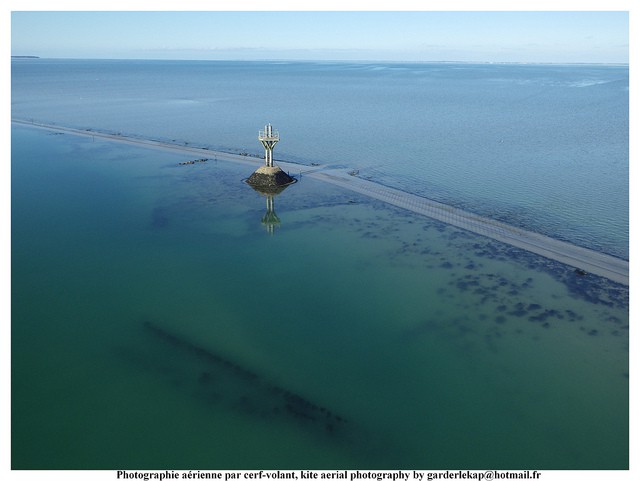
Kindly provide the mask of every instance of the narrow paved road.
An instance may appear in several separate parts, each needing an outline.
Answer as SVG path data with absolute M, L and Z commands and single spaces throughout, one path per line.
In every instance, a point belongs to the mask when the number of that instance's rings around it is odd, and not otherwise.
M 350 175 L 345 171 L 318 171 L 305 175 L 341 186 L 368 196 L 440 221 L 523 249 L 609 279 L 625 285 L 629 285 L 629 266 L 628 261 L 581 247 L 540 234 L 515 227 L 444 204 L 402 191 L 384 186 Z
M 309 167 L 287 162 L 277 161 L 281 168 L 293 174 L 304 171 L 304 177 L 310 177 L 340 186 L 359 193 L 425 216 L 517 247 L 625 285 L 629 285 L 629 265 L 628 261 L 581 247 L 546 236 L 515 227 L 422 197 L 382 185 L 351 175 L 344 169 L 328 169 L 322 166 Z M 121 135 L 74 129 L 53 125 L 38 124 L 22 120 L 11 119 L 13 123 L 51 130 L 121 142 L 148 148 L 154 148 L 184 152 L 257 166 L 263 161 L 258 158 L 194 147 L 152 140 L 132 138 Z

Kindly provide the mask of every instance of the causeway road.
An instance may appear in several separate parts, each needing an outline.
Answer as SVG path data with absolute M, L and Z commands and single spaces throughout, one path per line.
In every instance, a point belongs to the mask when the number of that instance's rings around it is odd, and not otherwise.
M 294 175 L 297 171 L 308 177 L 339 186 L 364 195 L 468 231 L 485 236 L 605 278 L 624 285 L 629 285 L 629 265 L 628 261 L 510 225 L 422 197 L 361 178 L 345 169 L 334 169 L 324 166 L 308 166 L 278 160 L 280 167 Z M 263 162 L 259 158 L 184 145 L 88 130 L 82 130 L 15 119 L 11 120 L 15 124 L 126 143 L 142 147 L 189 153 L 256 166 Z

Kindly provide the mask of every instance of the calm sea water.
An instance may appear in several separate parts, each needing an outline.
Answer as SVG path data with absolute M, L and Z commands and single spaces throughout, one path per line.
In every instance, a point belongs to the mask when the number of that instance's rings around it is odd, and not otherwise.
M 257 469 L 438 468 L 623 469 L 628 467 L 628 289 L 594 276 L 577 277 L 570 268 L 308 178 L 291 186 L 273 200 L 280 222 L 271 236 L 264 225 L 268 199 L 241 182 L 253 169 L 221 161 L 179 166 L 189 156 L 14 125 L 12 132 L 12 463 L 13 469 Z M 326 124 L 320 131 L 304 130 L 315 142 L 285 140 L 284 133 L 303 125 L 269 116 L 270 106 L 292 94 L 275 88 L 283 75 L 275 65 L 221 64 L 220 84 L 229 81 L 225 69 L 257 86 L 256 68 L 271 74 L 270 98 L 250 109 L 248 98 L 197 100 L 174 89 L 177 78 L 149 74 L 179 68 L 177 63 L 14 61 L 13 116 L 37 120 L 231 148 L 255 149 L 253 132 L 240 142 L 239 126 L 274 122 L 283 135 L 281 156 L 302 162 L 329 162 L 381 173 L 388 167 L 354 135 L 350 151 L 362 162 L 336 155 L 319 133 L 337 132 L 336 152 L 349 150 L 346 130 Z M 286 64 L 319 88 L 324 74 L 346 95 L 350 83 L 383 76 L 389 86 L 393 76 L 429 83 L 426 66 L 411 68 Z M 453 197 L 458 190 L 397 167 L 398 176 L 384 180 Z M 76 82 L 76 99 L 89 98 L 85 107 L 71 108 L 72 89 L 62 78 L 85 70 Z M 100 94 L 94 79 L 111 71 L 113 95 Z M 149 94 L 129 76 L 137 72 L 157 85 Z M 214 72 L 217 64 L 187 62 L 186 67 Z M 302 118 L 322 118 L 322 113 L 301 105 Z M 538 225 L 547 226 L 565 211 L 548 213 Z M 39 88 L 31 69 L 48 68 Z M 354 123 L 367 117 L 361 112 L 341 121 Z M 548 88 L 586 89 L 549 82 Z M 460 202 L 483 197 L 466 191 Z M 444 179 L 450 164 L 434 167 Z M 393 161 L 408 166 L 412 161 L 400 155 Z M 594 77 L 617 71 L 594 68 Z M 517 215 L 534 215 L 528 203 Z M 208 82 L 187 77 L 182 80 L 203 86 Z M 114 78 L 129 79 L 118 90 Z M 381 140 L 380 149 L 395 150 Z
M 260 154 L 256 131 L 269 121 L 280 130 L 282 140 L 276 149 L 276 157 L 300 162 L 347 166 L 376 181 L 628 259 L 628 70 L 627 66 L 416 64 L 390 64 L 43 60 L 13 61 L 12 66 L 12 116 L 19 118 L 108 131 Z

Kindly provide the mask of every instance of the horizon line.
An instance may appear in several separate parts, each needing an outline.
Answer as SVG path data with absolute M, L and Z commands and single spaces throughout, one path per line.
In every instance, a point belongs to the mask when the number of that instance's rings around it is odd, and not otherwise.
M 28 54 L 30 55 L 11 55 L 11 59 L 32 60 L 69 60 L 140 61 L 203 62 L 278 62 L 301 63 L 378 63 L 401 64 L 426 64 L 437 63 L 441 64 L 445 63 L 450 64 L 495 64 L 502 65 L 506 64 L 527 65 L 595 65 L 618 66 L 629 66 L 630 62 L 590 62 L 578 61 L 574 62 L 568 61 L 512 61 L 470 60 L 413 60 L 365 59 L 322 59 L 304 58 L 300 59 L 278 58 L 252 59 L 201 59 L 167 58 L 125 57 L 44 57 Z

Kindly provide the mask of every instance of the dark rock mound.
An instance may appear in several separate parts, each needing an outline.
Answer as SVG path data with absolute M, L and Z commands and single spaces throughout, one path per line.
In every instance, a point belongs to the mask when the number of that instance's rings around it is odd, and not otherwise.
M 295 182 L 295 179 L 290 176 L 280 169 L 280 167 L 275 166 L 273 167 L 261 166 L 245 181 L 252 186 L 261 190 L 272 190 L 270 189 L 278 190 L 279 187 L 285 186 Z

